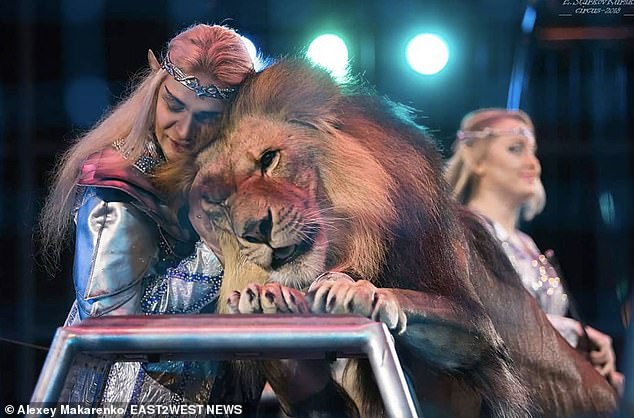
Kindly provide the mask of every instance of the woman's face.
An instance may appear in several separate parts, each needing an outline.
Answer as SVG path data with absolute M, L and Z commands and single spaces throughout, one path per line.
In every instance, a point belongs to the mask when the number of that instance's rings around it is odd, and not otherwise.
M 490 142 L 489 147 L 484 157 L 476 167 L 476 173 L 479 178 L 478 188 L 482 191 L 491 192 L 498 194 L 507 200 L 520 204 L 534 195 L 537 189 L 538 180 L 541 173 L 541 166 L 536 154 L 536 143 L 533 135 L 527 135 L 522 132 L 530 132 L 526 124 L 518 120 L 510 118 L 505 118 L 494 122 L 490 127 L 495 133 L 494 138 L 482 139 Z
M 198 98 L 195 93 L 168 75 L 160 86 L 157 101 L 155 124 L 155 134 L 159 144 L 166 158 L 170 160 L 186 151 L 191 149 L 193 145 L 192 140 L 194 134 L 201 125 L 213 123 L 225 107 L 222 100 L 203 96 Z M 212 84 L 212 80 L 208 77 L 195 74 L 199 81 L 205 85 Z

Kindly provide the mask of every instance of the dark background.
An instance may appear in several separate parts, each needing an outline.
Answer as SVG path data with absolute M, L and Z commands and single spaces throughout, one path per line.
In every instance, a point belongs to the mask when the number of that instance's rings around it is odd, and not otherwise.
M 587 322 L 612 335 L 622 359 L 624 330 L 619 311 L 619 289 L 632 278 L 634 115 L 634 15 L 634 7 L 624 7 L 616 15 L 583 15 L 575 12 L 579 6 L 562 6 L 563 0 L 529 2 L 510 0 L 336 0 L 277 0 L 211 1 L 146 0 L 140 1 L 70 0 L 59 1 L 13 0 L 0 2 L 0 261 L 0 404 L 28 400 L 46 353 L 42 348 L 19 346 L 6 339 L 48 347 L 56 328 L 62 324 L 73 299 L 70 271 L 71 251 L 66 251 L 62 271 L 51 278 L 38 263 L 32 229 L 47 189 L 47 174 L 70 139 L 89 127 L 124 93 L 131 76 L 145 65 L 148 47 L 159 53 L 168 39 L 181 29 L 195 22 L 226 23 L 250 37 L 264 54 L 274 57 L 303 51 L 315 35 L 334 30 L 347 39 L 354 71 L 362 73 L 384 95 L 422 110 L 421 122 L 431 129 L 446 157 L 461 117 L 474 108 L 517 104 L 534 117 L 548 201 L 545 211 L 525 228 L 542 249 L 554 248 L 572 292 Z M 421 77 L 406 67 L 404 51 L 407 40 L 420 31 L 442 33 L 448 41 L 451 56 L 446 68 L 435 77 Z M 534 27 L 521 28 L 527 4 L 533 6 L 537 17 Z

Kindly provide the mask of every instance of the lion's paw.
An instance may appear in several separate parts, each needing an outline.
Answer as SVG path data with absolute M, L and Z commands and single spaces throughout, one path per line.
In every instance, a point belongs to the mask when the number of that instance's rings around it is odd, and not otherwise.
M 278 283 L 269 283 L 262 285 L 252 283 L 245 287 L 241 292 L 235 291 L 230 295 L 227 301 L 230 313 L 252 314 L 253 313 L 309 313 L 309 308 L 303 294 L 298 290 L 283 286 Z
M 312 285 L 306 296 L 308 304 L 312 313 L 327 313 L 338 314 L 347 313 L 358 314 L 376 321 L 385 323 L 390 330 L 400 333 L 404 331 L 407 323 L 406 317 L 394 293 L 389 289 L 378 288 L 366 280 L 353 281 L 349 276 L 341 273 L 333 273 Z

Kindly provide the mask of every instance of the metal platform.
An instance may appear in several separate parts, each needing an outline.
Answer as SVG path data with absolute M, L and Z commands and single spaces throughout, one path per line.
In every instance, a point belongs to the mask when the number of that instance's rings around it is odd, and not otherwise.
M 75 357 L 85 353 L 111 362 L 124 361 L 202 360 L 277 359 L 289 358 L 298 359 L 348 358 L 368 357 L 388 415 L 392 417 L 418 417 L 417 413 L 395 350 L 392 337 L 384 325 L 359 316 L 343 315 L 214 315 L 172 316 L 151 316 L 90 318 L 77 325 L 58 329 L 30 402 L 39 406 L 57 404 Z

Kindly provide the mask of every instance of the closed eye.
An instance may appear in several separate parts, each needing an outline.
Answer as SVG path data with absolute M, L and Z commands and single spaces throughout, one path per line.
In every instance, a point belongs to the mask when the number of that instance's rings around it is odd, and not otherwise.
M 163 99 L 166 103 L 169 110 L 177 113 L 182 111 L 186 109 L 186 107 L 184 103 L 173 95 L 165 85 L 164 88 L 165 92 L 163 95 Z
M 178 113 L 184 111 L 185 109 L 184 107 L 179 105 L 168 102 L 167 101 L 167 106 L 170 111 L 176 113 Z

